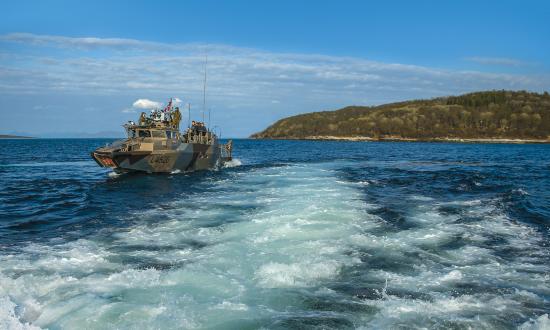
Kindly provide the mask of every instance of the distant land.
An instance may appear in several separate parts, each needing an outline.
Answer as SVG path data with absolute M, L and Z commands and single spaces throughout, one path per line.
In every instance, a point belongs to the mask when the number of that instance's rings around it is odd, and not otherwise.
M 102 131 L 93 133 L 81 132 L 66 132 L 50 133 L 46 133 L 40 134 L 40 138 L 120 138 L 125 136 L 124 131 Z
M 339 110 L 307 113 L 281 119 L 261 132 L 253 134 L 250 138 L 263 139 L 289 139 L 381 141 L 387 140 L 410 141 L 451 141 L 474 142 L 539 142 L 550 143 L 550 96 L 547 91 L 542 94 L 523 91 L 502 91 L 477 92 L 456 96 L 443 97 L 426 100 L 415 100 L 375 106 L 349 106 Z
M 102 131 L 94 133 L 78 132 L 60 132 L 40 133 L 33 137 L 29 137 L 30 134 L 27 134 L 23 132 L 18 132 L 14 134 L 0 134 L 0 138 L 14 139 L 35 138 L 47 138 L 45 139 L 54 138 L 52 139 L 61 138 L 120 138 L 124 137 L 123 132 L 115 131 Z
M 14 135 L 0 134 L 0 139 L 31 139 L 34 137 L 22 136 Z

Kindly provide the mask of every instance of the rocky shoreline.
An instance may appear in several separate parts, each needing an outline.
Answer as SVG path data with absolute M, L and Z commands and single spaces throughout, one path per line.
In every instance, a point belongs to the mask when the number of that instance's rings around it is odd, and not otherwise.
M 347 137 L 337 136 L 307 136 L 302 138 L 292 137 L 270 137 L 254 138 L 258 139 L 293 140 L 304 140 L 327 141 L 344 141 L 367 142 L 443 142 L 470 143 L 499 143 L 514 144 L 537 143 L 550 143 L 550 139 L 521 139 L 499 138 L 452 138 L 448 137 L 440 138 L 441 137 L 433 138 L 424 138 L 420 139 L 414 138 L 407 138 L 392 136 L 382 137 L 376 138 L 364 136 L 351 136 Z

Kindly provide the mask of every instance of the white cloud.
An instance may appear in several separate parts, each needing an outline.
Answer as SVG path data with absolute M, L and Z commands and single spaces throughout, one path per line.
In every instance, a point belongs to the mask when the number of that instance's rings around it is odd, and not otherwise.
M 38 102 L 45 95 L 56 95 L 60 99 L 73 95 L 85 95 L 109 99 L 124 98 L 123 105 L 143 95 L 166 102 L 173 95 L 181 96 L 185 103 L 191 103 L 191 111 L 196 114 L 202 107 L 204 53 L 208 50 L 208 74 L 207 107 L 215 109 L 213 117 L 236 130 L 258 130 L 275 119 L 301 112 L 333 109 L 352 104 L 370 105 L 402 100 L 434 97 L 487 89 L 520 89 L 540 91 L 550 88 L 550 76 L 546 73 L 533 73 L 519 74 L 457 70 L 398 63 L 389 63 L 362 58 L 308 54 L 267 52 L 262 50 L 221 45 L 159 43 L 129 39 L 105 38 L 79 38 L 15 33 L 0 36 L 0 94 L 16 96 L 25 95 L 38 95 Z M 163 103 L 140 98 L 132 108 L 122 110 L 161 108 Z M 515 63 L 510 59 L 497 59 L 496 64 Z M 488 58 L 472 58 L 473 61 L 489 63 Z M 18 43 L 18 47 L 1 47 L 8 43 Z M 180 99 L 173 99 L 176 104 L 182 103 Z M 49 47 L 57 47 L 53 53 Z
M 44 35 L 37 35 L 29 33 L 11 33 L 0 36 L 0 41 L 7 41 L 37 45 L 47 45 L 71 48 L 93 48 L 102 47 L 133 48 L 138 48 L 151 47 L 153 48 L 159 44 L 151 42 L 145 42 L 133 39 L 111 38 L 81 37 L 76 38 L 72 37 Z
M 465 58 L 465 60 L 476 63 L 486 65 L 511 66 L 525 66 L 531 64 L 529 63 L 521 60 L 509 58 L 499 57 L 481 57 L 477 56 L 475 57 L 469 57 Z
M 148 99 L 137 99 L 133 104 L 133 108 L 138 109 L 144 109 L 146 110 L 159 108 L 163 105 L 160 102 L 152 101 Z
M 16 33 L 0 36 L 0 42 L 18 42 L 28 48 L 48 46 L 72 49 L 59 58 L 7 53 L 0 61 L 0 89 L 14 93 L 53 92 L 99 94 L 141 93 L 146 92 L 161 96 L 178 94 L 199 99 L 202 91 L 202 66 L 206 48 L 209 55 L 209 95 L 222 100 L 245 98 L 259 102 L 266 102 L 304 96 L 321 102 L 329 100 L 345 103 L 368 99 L 373 103 L 404 99 L 410 97 L 418 98 L 452 94 L 481 89 L 520 89 L 541 90 L 548 87 L 550 79 L 547 75 L 527 75 L 451 70 L 396 63 L 387 63 L 360 58 L 344 57 L 309 54 L 273 53 L 253 49 L 219 45 L 183 44 L 165 44 L 129 39 L 105 38 L 79 38 Z M 475 61 L 513 64 L 517 60 L 489 58 L 470 58 Z M 102 47 L 101 56 L 91 56 L 97 47 Z

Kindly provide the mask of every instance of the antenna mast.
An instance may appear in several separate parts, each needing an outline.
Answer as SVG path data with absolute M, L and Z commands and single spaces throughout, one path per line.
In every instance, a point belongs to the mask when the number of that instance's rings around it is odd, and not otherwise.
M 192 127 L 191 126 L 191 107 L 190 103 L 186 104 L 188 105 L 188 128 Z
M 202 118 L 202 119 L 203 124 L 205 120 L 204 115 L 205 115 L 204 113 L 206 109 L 206 91 L 207 73 L 207 54 L 205 54 L 204 74 L 203 89 L 203 99 Z

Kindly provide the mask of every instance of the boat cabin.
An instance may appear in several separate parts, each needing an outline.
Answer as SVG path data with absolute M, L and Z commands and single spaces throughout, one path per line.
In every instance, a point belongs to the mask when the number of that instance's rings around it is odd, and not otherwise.
M 177 129 L 172 129 L 164 128 L 166 129 L 158 128 L 143 127 L 135 126 L 126 127 L 127 131 L 127 135 L 129 139 L 138 138 L 149 138 L 172 139 L 179 139 L 179 133 Z

